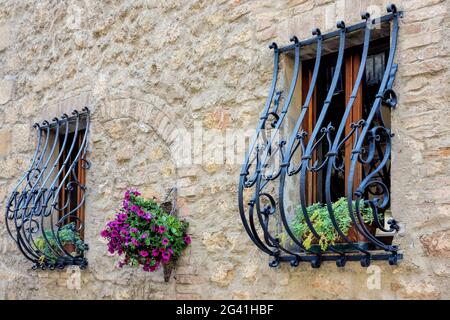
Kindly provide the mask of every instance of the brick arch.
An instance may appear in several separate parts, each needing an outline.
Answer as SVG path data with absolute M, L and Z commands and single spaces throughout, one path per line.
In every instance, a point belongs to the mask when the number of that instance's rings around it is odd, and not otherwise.
M 170 154 L 170 158 L 174 163 L 177 169 L 182 166 L 191 164 L 191 144 L 190 135 L 184 123 L 180 120 L 176 114 L 170 111 L 169 107 L 163 109 L 157 105 L 166 104 L 155 97 L 151 97 L 145 100 L 131 97 L 118 97 L 110 99 L 106 105 L 95 107 L 93 114 L 93 121 L 103 121 L 107 119 L 128 118 L 132 119 L 137 122 L 140 121 L 149 126 L 168 148 Z

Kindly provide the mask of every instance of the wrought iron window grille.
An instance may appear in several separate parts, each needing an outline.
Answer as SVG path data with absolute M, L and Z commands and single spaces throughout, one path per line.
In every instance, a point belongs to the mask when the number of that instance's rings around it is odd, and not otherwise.
M 7 201 L 6 206 L 6 226 L 8 232 L 17 245 L 21 253 L 33 263 L 32 269 L 62 269 L 66 266 L 76 265 L 83 269 L 87 267 L 88 263 L 84 253 L 89 248 L 84 242 L 84 209 L 86 186 L 84 182 L 85 178 L 85 170 L 89 169 L 90 164 L 86 158 L 90 123 L 90 110 L 86 107 L 79 111 L 74 110 L 71 116 L 64 114 L 59 118 L 34 124 L 37 134 L 37 145 L 29 168 L 18 182 Z
M 267 99 L 258 123 L 255 136 L 249 146 L 239 178 L 238 202 L 240 215 L 244 227 L 250 238 L 260 250 L 272 257 L 269 266 L 276 267 L 283 261 L 288 261 L 293 266 L 298 266 L 300 262 L 309 262 L 313 268 L 318 268 L 325 261 L 334 261 L 338 267 L 344 267 L 347 261 L 359 261 L 363 267 L 368 267 L 373 260 L 387 260 L 391 266 L 403 258 L 398 246 L 384 243 L 365 225 L 361 210 L 363 204 L 372 208 L 374 227 L 383 232 L 395 233 L 400 229 L 395 220 L 383 221 L 379 214 L 384 214 L 390 205 L 390 191 L 389 174 L 392 131 L 384 125 L 381 107 L 395 108 L 398 99 L 392 88 L 397 68 L 394 58 L 397 45 L 398 25 L 403 13 L 391 4 L 387 6 L 387 15 L 373 20 L 367 12 L 362 14 L 363 22 L 350 26 L 341 21 L 337 23 L 337 30 L 323 35 L 319 29 L 314 29 L 312 38 L 300 42 L 295 36 L 290 39 L 291 45 L 280 47 L 274 42 L 268 47 L 274 51 L 274 63 L 273 76 Z M 308 213 L 308 181 L 319 173 L 325 177 L 322 196 L 334 229 L 342 240 L 352 250 L 344 250 L 334 246 L 316 250 L 307 249 L 291 228 L 292 210 L 286 203 L 286 178 L 296 179 L 298 186 L 294 191 L 299 194 L 301 213 L 315 241 L 319 241 L 320 235 L 315 229 Z M 383 73 L 375 96 L 366 115 L 355 121 L 350 121 L 349 117 L 364 76 L 373 26 L 386 23 L 390 25 L 390 46 Z M 342 107 L 344 112 L 336 128 L 324 122 L 337 87 L 344 59 L 346 36 L 355 31 L 363 31 L 363 41 L 359 67 L 351 88 L 351 94 Z M 367 249 L 354 242 L 344 233 L 336 219 L 332 201 L 332 174 L 344 170 L 343 146 L 351 140 L 348 159 L 345 196 L 351 222 L 359 234 L 367 239 L 372 248 Z M 336 61 L 322 107 L 318 112 L 315 125 L 307 130 L 302 127 L 316 88 L 323 52 L 324 40 L 337 38 L 339 44 Z M 294 127 L 283 137 L 287 125 L 285 119 L 292 101 L 301 66 L 301 48 L 315 44 L 315 58 L 306 94 Z M 293 53 L 294 63 L 292 79 L 281 110 L 277 107 L 281 95 L 277 86 L 279 71 L 280 55 Z M 368 167 L 359 181 L 356 177 L 357 166 Z M 320 162 L 315 155 L 319 147 L 326 150 Z M 288 246 L 281 236 L 285 236 L 295 246 Z M 271 127 L 271 134 L 265 133 Z M 294 159 L 300 159 L 297 165 Z

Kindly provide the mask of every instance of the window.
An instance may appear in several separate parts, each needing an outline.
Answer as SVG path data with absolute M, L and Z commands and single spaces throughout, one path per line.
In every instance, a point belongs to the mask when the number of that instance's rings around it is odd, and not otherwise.
M 85 251 L 89 248 L 84 242 L 84 234 L 86 183 L 86 171 L 89 167 L 89 163 L 86 158 L 87 151 L 90 114 L 88 109 L 84 108 L 81 112 L 75 111 L 69 116 L 65 114 L 60 118 L 54 118 L 51 122 L 47 121 L 34 125 L 38 137 L 35 151 L 29 168 L 17 184 L 7 202 L 6 214 L 7 230 L 26 258 L 34 263 L 33 268 L 51 269 L 62 268 L 68 265 L 77 265 L 84 269 L 87 265 Z
M 313 32 L 314 38 L 302 41 L 293 36 L 291 45 L 280 48 L 275 44 L 270 45 L 274 52 L 274 67 L 273 78 L 268 97 L 257 127 L 256 136 L 249 148 L 240 176 L 239 207 L 242 222 L 252 241 L 264 252 L 273 257 L 269 265 L 276 267 L 282 261 L 289 261 L 294 267 L 303 261 L 309 261 L 313 267 L 319 267 L 323 261 L 335 261 L 338 267 L 344 267 L 347 261 L 358 261 L 366 267 L 374 260 L 388 260 L 392 266 L 402 257 L 398 247 L 392 244 L 393 235 L 398 229 L 396 222 L 390 215 L 390 159 L 391 143 L 390 112 L 397 102 L 392 87 L 397 67 L 394 61 L 398 29 L 398 19 L 401 15 L 394 5 L 389 5 L 387 15 L 375 20 L 367 13 L 362 16 L 363 22 L 350 27 L 339 21 L 338 30 L 322 35 L 318 29 Z M 275 92 L 282 91 L 282 107 L 271 110 Z M 286 84 L 280 81 L 280 63 L 286 70 L 285 77 L 291 80 Z M 272 127 L 271 134 L 266 133 Z M 378 23 L 379 28 L 372 28 Z
M 59 151 L 63 156 L 59 159 L 58 168 L 62 172 L 59 181 L 61 188 L 59 196 L 59 202 L 61 209 L 59 213 L 59 222 L 62 226 L 71 223 L 75 223 L 80 232 L 80 237 L 84 239 L 84 228 L 80 225 L 85 219 L 85 204 L 83 199 L 85 184 L 85 165 L 83 160 L 78 160 L 78 154 L 82 152 L 83 143 L 85 135 L 85 128 L 68 134 L 66 143 L 64 143 L 64 133 L 60 134 L 59 141 Z M 73 144 L 72 152 L 69 151 Z M 56 134 L 53 129 L 53 134 Z M 77 187 L 73 187 L 75 184 Z

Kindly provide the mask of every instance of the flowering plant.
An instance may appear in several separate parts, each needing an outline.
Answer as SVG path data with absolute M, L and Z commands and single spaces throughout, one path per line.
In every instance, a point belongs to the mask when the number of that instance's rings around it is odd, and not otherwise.
M 164 211 L 158 203 L 151 199 L 144 199 L 138 191 L 134 190 L 129 190 L 125 192 L 122 207 L 113 221 L 108 222 L 107 227 L 101 232 L 101 236 L 108 239 L 108 250 L 111 254 L 117 252 L 120 256 L 124 255 L 123 259 L 119 262 L 119 267 L 126 265 L 136 266 L 141 265 L 144 271 L 152 272 L 158 269 L 161 264 L 167 264 L 171 261 L 175 261 L 180 256 L 182 252 L 191 242 L 191 238 L 187 233 L 188 223 L 180 220 Z

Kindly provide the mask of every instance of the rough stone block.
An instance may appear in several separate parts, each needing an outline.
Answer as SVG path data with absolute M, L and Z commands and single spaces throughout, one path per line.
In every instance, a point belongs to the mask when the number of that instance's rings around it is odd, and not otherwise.
M 0 79 L 0 105 L 1 105 L 5 104 L 11 100 L 13 88 L 13 81 L 9 79 Z
M 420 240 L 428 256 L 446 257 L 450 259 L 450 229 L 445 230 L 437 232 L 420 237 Z
M 0 157 L 5 156 L 10 152 L 11 146 L 11 133 L 9 130 L 5 129 L 1 129 L 0 132 Z

